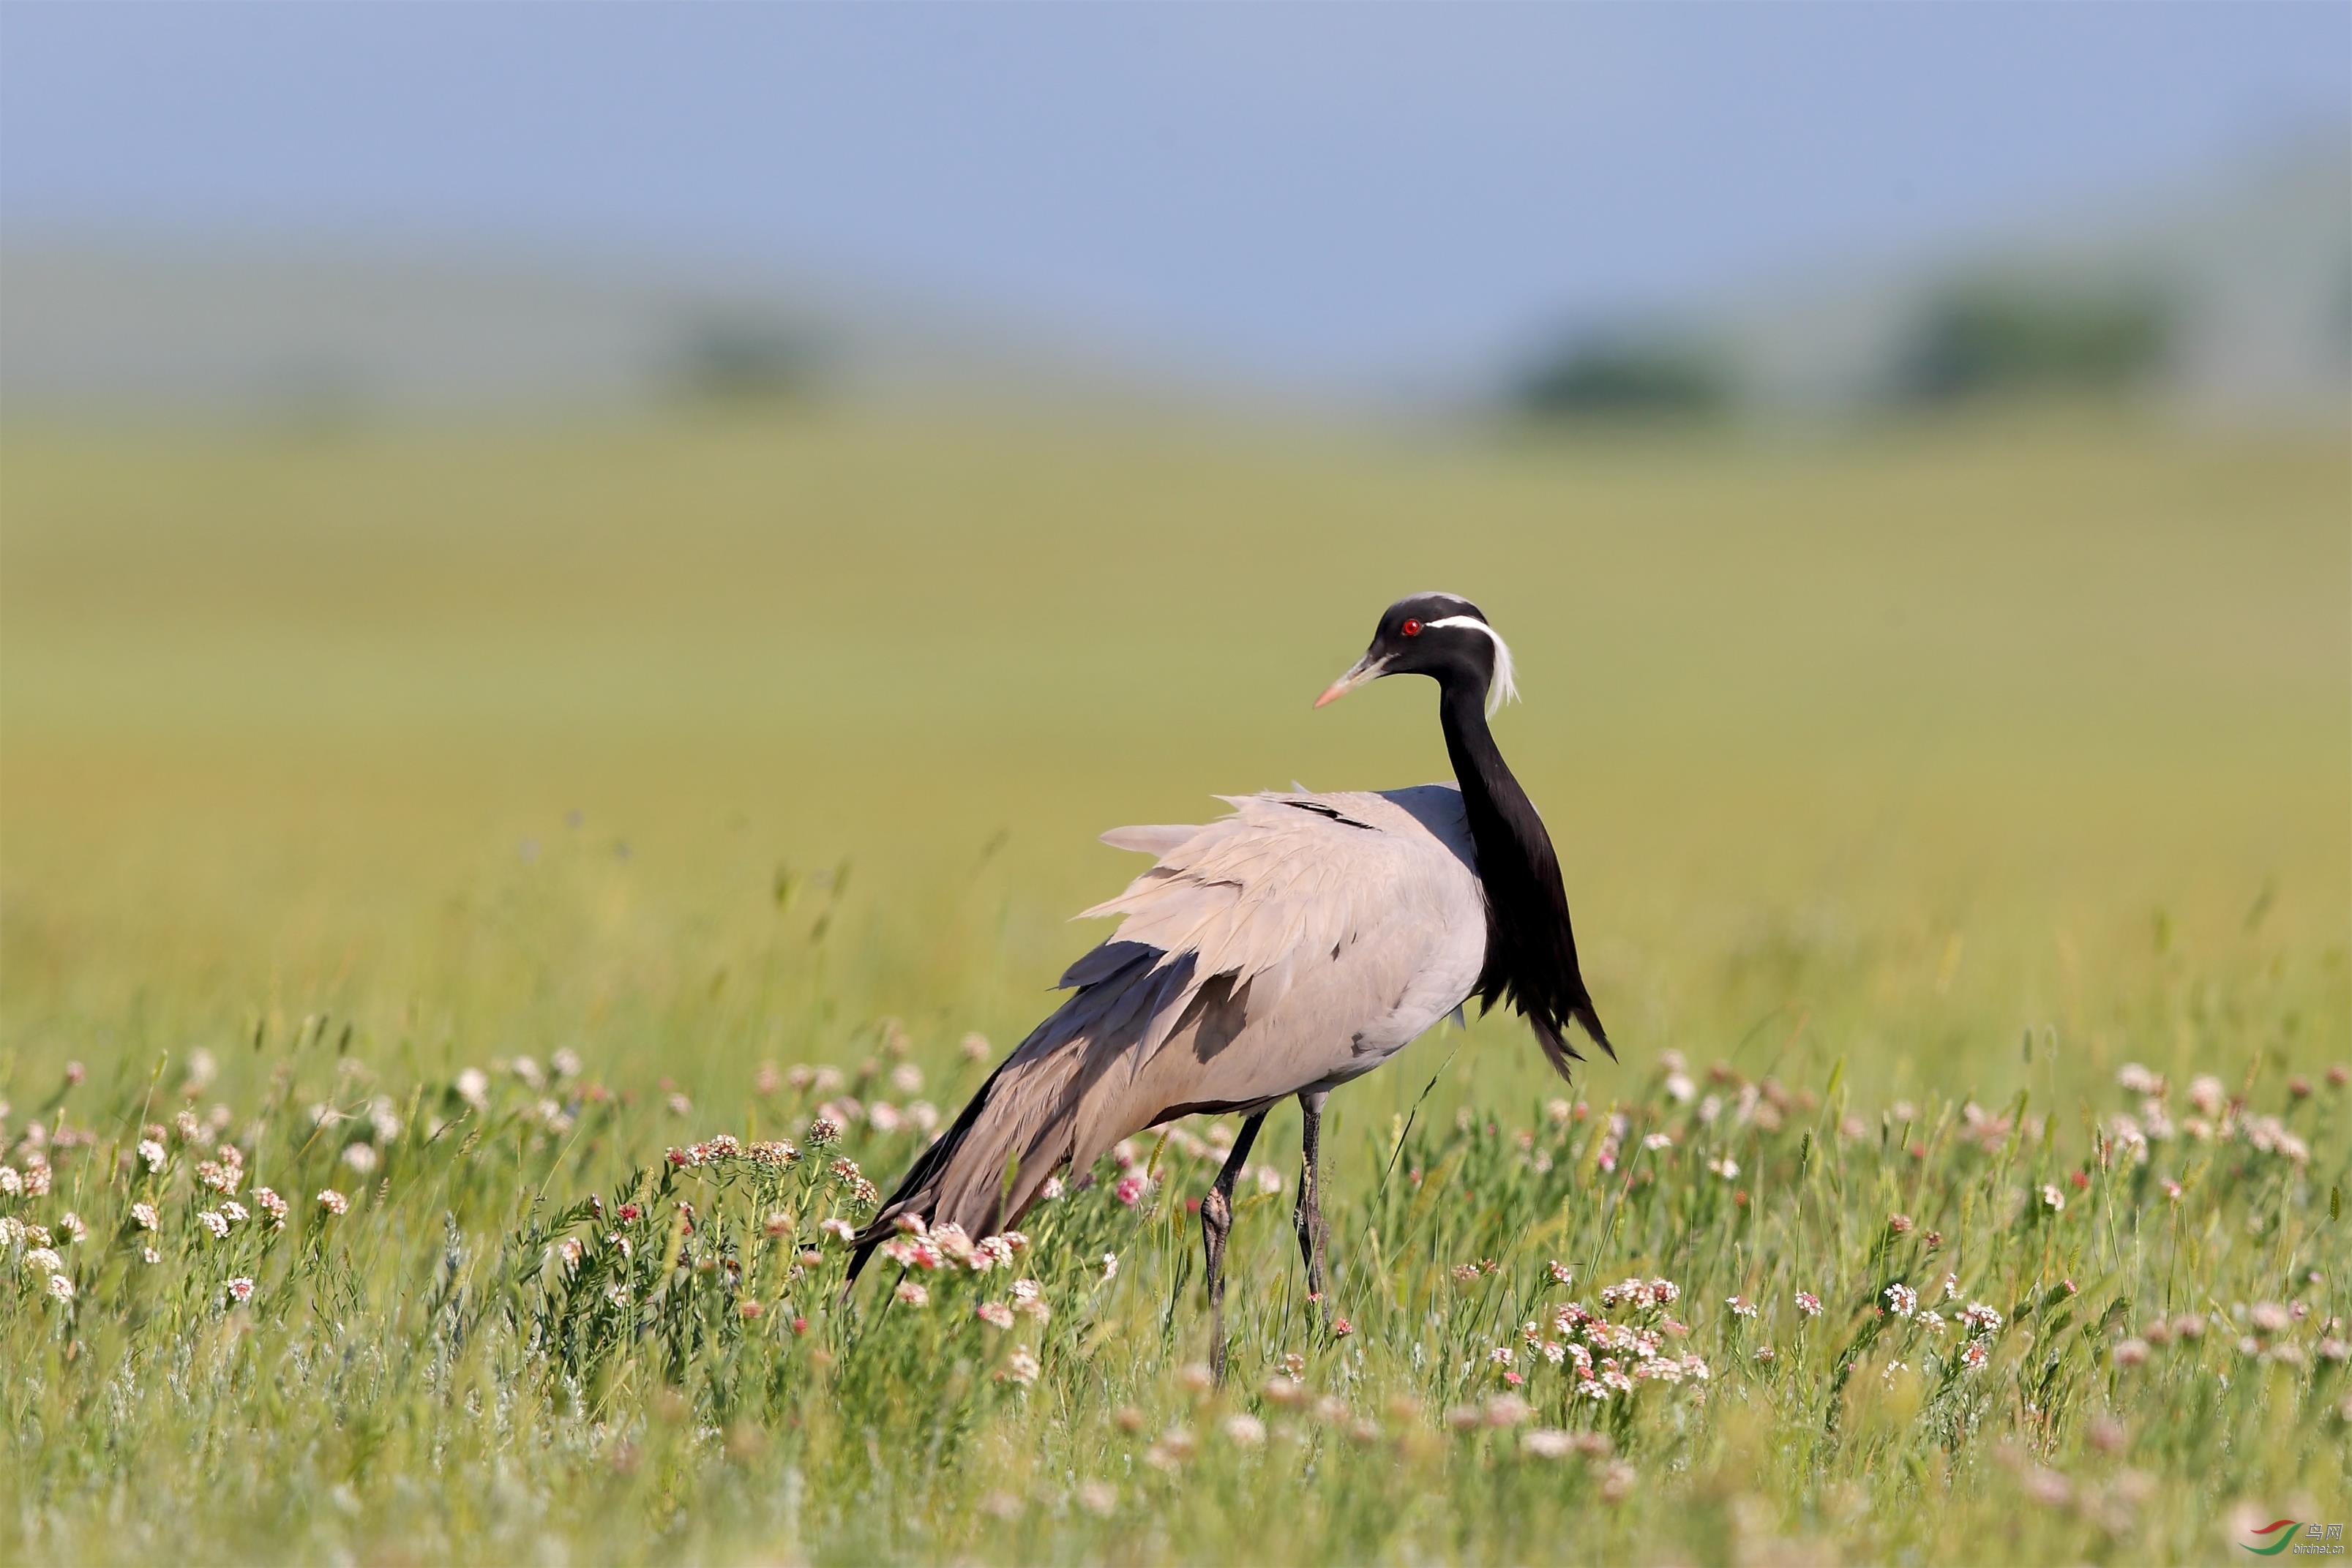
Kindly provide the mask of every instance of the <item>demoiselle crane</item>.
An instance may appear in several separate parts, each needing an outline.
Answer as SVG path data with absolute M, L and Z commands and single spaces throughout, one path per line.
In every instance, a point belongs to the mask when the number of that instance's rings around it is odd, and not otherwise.
M 1453 594 L 1420 593 L 1389 607 L 1365 654 L 1316 699 L 1318 709 L 1382 675 L 1430 675 L 1456 781 L 1376 792 L 1271 792 L 1226 798 L 1234 812 L 1204 826 L 1138 826 L 1104 833 L 1107 843 L 1157 857 L 1123 894 L 1081 915 L 1119 917 L 1116 933 L 1069 967 L 1059 986 L 1075 992 L 993 1071 L 946 1132 L 919 1157 L 855 1245 L 850 1279 L 904 1215 L 983 1236 L 1017 1224 L 1058 1171 L 1086 1173 L 1121 1137 L 1189 1114 L 1238 1113 L 1245 1119 L 1202 1207 L 1214 1364 L 1223 1373 L 1223 1266 L 1234 1187 L 1268 1109 L 1295 1094 L 1304 1113 L 1302 1168 L 1294 1218 L 1312 1298 L 1323 1298 L 1325 1232 L 1319 1208 L 1319 1123 L 1330 1091 L 1373 1070 L 1472 998 L 1517 1009 L 1561 1076 L 1580 1058 L 1568 1036 L 1571 1020 L 1614 1057 L 1580 972 L 1558 861 L 1541 820 L 1494 742 L 1487 718 L 1516 694 L 1509 649 L 1474 603 Z

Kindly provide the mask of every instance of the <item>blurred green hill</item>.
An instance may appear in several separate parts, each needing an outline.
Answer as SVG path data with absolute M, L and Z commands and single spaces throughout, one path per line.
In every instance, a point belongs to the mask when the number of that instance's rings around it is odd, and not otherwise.
M 179 235 L 10 234 L 0 247 L 0 406 L 12 420 L 220 417 L 333 423 L 375 416 L 621 413 L 675 402 L 785 398 L 1162 409 L 1249 392 L 1193 366 L 1155 361 L 1049 320 L 1017 320 L 859 280 L 746 275 L 541 255 Z M 1826 420 L 1990 392 L 2124 392 L 2172 408 L 2258 419 L 2340 420 L 2352 396 L 2352 155 L 2338 138 L 2212 174 L 2200 183 L 2126 203 L 2091 203 L 1907 259 L 1843 262 L 1658 313 L 1616 311 L 1535 346 L 1511 384 L 1523 407 L 1556 414 L 1757 412 Z M 1496 370 L 1433 366 L 1417 412 L 1482 413 Z
M 220 239 L 11 235 L 0 253 L 0 406 L 15 420 L 195 419 L 309 423 L 374 418 L 611 415 L 684 402 L 841 397 L 988 402 L 1009 392 L 1067 403 L 1144 402 L 1164 382 L 1041 321 L 1017 323 L 871 285 L 603 263 L 499 250 Z

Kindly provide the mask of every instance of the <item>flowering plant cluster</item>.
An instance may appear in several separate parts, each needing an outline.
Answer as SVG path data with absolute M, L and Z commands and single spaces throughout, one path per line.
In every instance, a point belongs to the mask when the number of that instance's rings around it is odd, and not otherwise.
M 1573 1398 L 1598 1403 L 1632 1395 L 1644 1384 L 1705 1383 L 1711 1375 L 1706 1358 L 1674 1344 L 1689 1336 L 1690 1329 L 1671 1312 L 1681 1298 L 1681 1289 L 1670 1280 L 1633 1278 L 1601 1288 L 1598 1312 L 1573 1300 L 1557 1308 L 1548 1325 L 1532 1320 L 1522 1324 L 1519 1334 L 1527 1365 L 1546 1364 L 1566 1369 Z M 1489 1352 L 1489 1359 L 1516 1387 L 1521 1380 L 1512 1368 L 1522 1359 L 1515 1346 L 1500 1345 Z M 1554 1263 L 1550 1270 L 1555 1280 L 1568 1274 L 1563 1265 Z

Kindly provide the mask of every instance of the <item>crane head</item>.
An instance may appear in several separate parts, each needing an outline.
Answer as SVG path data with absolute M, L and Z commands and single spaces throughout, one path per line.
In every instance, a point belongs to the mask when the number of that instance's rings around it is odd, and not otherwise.
M 1318 708 L 1383 675 L 1418 673 L 1485 695 L 1488 714 L 1517 695 L 1510 650 L 1475 604 L 1458 595 L 1428 591 L 1402 598 L 1384 611 L 1364 655 L 1319 695 L 1313 706 Z

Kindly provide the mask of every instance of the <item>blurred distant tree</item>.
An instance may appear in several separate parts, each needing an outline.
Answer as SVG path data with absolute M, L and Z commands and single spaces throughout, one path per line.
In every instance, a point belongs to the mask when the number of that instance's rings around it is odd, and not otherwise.
M 824 378 L 826 355 L 814 332 L 772 319 L 715 316 L 697 322 L 686 329 L 674 369 L 674 382 L 681 394 L 695 401 L 738 402 L 798 400 L 817 392 Z
M 1512 401 L 1521 411 L 1543 418 L 1687 418 L 1720 413 L 1732 402 L 1732 380 L 1719 358 L 1696 343 L 1674 338 L 1622 336 L 1575 342 L 1536 363 L 1515 385 Z
M 2001 280 L 1971 280 L 1955 285 L 1930 299 L 1897 371 L 1899 391 L 1915 401 L 1937 402 L 1991 394 L 2028 392 L 2113 394 L 2142 385 L 2161 370 L 2172 339 L 2172 312 L 2158 290 L 2126 286 L 2074 287 Z

